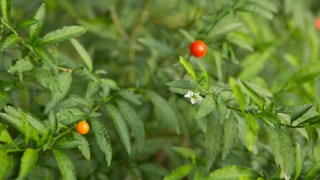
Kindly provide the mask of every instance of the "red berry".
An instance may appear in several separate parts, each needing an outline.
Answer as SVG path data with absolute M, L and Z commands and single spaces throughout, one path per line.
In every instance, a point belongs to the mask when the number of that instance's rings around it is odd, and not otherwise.
M 89 124 L 85 121 L 82 121 L 78 123 L 76 129 L 78 133 L 83 135 L 88 133 L 90 128 Z
M 192 55 L 199 58 L 205 56 L 206 54 L 207 49 L 206 45 L 203 41 L 197 40 L 193 42 L 190 46 L 190 51 Z
M 318 31 L 320 31 L 320 18 L 317 18 L 315 21 L 315 26 Z

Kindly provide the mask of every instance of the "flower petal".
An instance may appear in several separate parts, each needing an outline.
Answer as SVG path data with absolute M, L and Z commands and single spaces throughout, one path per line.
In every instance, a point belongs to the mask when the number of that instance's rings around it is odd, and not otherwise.
M 194 104 L 196 103 L 196 99 L 195 98 L 191 98 L 191 103 Z
M 193 96 L 193 92 L 192 91 L 188 91 L 187 94 L 184 95 L 184 97 L 192 98 Z

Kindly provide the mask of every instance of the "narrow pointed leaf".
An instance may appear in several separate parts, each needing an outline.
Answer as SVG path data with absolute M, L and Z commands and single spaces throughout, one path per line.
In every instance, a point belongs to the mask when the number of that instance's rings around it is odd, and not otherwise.
M 1 161 L 0 172 L 0 179 L 6 179 L 6 178 L 9 174 L 13 166 L 13 160 L 14 160 L 12 155 L 7 154 L 4 150 L 0 149 L 0 157 Z
M 0 125 L 0 142 L 9 143 L 9 144 L 14 143 L 11 136 L 10 135 L 5 126 L 5 124 L 4 126 L 1 122 Z
M 35 51 L 39 56 L 44 63 L 49 65 L 52 66 L 53 66 L 53 65 L 55 62 L 55 60 L 53 56 L 45 49 L 39 46 L 36 46 L 35 49 Z
M 33 168 L 36 164 L 38 159 L 38 151 L 34 149 L 28 148 L 26 151 L 25 150 L 21 159 L 21 161 L 19 173 L 19 178 L 23 178 L 27 176 L 28 174 Z
M 44 36 L 41 42 L 41 44 L 49 44 L 61 42 L 77 37 L 85 33 L 88 30 L 84 27 L 80 26 L 66 26 L 61 29 L 56 30 L 49 33 Z
M 112 148 L 109 136 L 107 130 L 103 124 L 100 121 L 96 120 L 92 120 L 91 123 L 93 131 L 94 132 L 96 141 L 100 149 L 105 155 L 106 161 L 108 164 L 108 166 L 110 166 L 112 157 Z
M 320 173 L 320 161 L 316 162 L 307 172 L 306 177 L 306 179 L 310 180 L 308 179 L 312 180 L 310 179 L 316 179 L 316 177 L 318 177 Z
M 74 123 L 83 119 L 87 116 L 86 115 L 82 110 L 75 108 L 69 108 L 67 109 L 60 109 L 56 115 L 57 121 L 60 123 L 64 125 L 68 125 Z
M 89 70 L 90 71 L 92 71 L 93 67 L 92 62 L 92 60 L 88 52 L 87 51 L 79 41 L 75 39 L 70 39 L 71 43 L 77 51 L 81 57 L 85 64 Z
M 38 8 L 38 9 L 33 18 L 33 19 L 37 21 L 36 23 L 30 26 L 29 33 L 30 39 L 32 40 L 38 37 L 43 28 L 45 21 L 46 11 L 46 7 L 44 3 Z
M 277 92 L 278 93 L 279 93 L 290 90 L 293 88 L 297 87 L 295 86 L 300 86 L 309 81 L 311 81 L 316 77 L 320 75 L 320 63 L 318 62 L 316 63 L 314 63 L 302 68 L 292 75 Z
M 191 165 L 184 165 L 174 170 L 168 175 L 164 177 L 164 180 L 172 180 L 183 179 L 183 177 L 187 176 L 193 169 L 194 167 Z
M 171 127 L 176 131 L 176 133 L 180 134 L 180 131 L 179 122 L 176 116 L 174 111 L 170 107 L 169 103 L 159 95 L 157 93 L 150 91 L 148 91 L 148 94 L 151 101 L 155 107 L 154 106 L 154 110 L 158 112 L 157 114 L 160 116 L 160 115 L 162 116 L 157 118 L 160 118 L 164 121 Z
M 239 85 L 235 80 L 236 79 L 230 78 L 229 77 L 229 82 L 233 92 L 239 104 L 241 110 L 244 112 L 244 106 L 245 100 L 243 94 Z
M 296 146 L 295 151 L 296 154 L 295 159 L 296 157 L 295 161 L 296 159 L 295 164 L 295 174 L 294 179 L 298 179 L 298 178 L 300 175 L 302 171 L 304 162 L 304 159 L 302 150 L 298 142 L 296 142 Z
M 256 172 L 255 171 L 245 167 L 230 165 L 231 166 L 226 166 L 220 169 L 214 171 L 210 173 L 207 179 L 208 180 L 228 180 L 253 179 L 257 179 L 262 176 L 260 175 Z
M 129 125 L 132 131 L 136 141 L 136 145 L 139 150 L 143 150 L 142 149 L 144 145 L 144 139 L 145 133 L 143 120 L 138 116 L 136 110 L 133 108 L 126 102 L 122 100 L 117 100 L 117 104 L 122 115 Z
M 222 159 L 224 160 L 230 152 L 235 143 L 237 138 L 238 138 L 238 127 L 237 122 L 235 119 L 233 112 L 230 112 L 230 113 L 227 119 L 224 121 L 223 126 L 222 148 L 221 153 L 222 151 Z
M 76 180 L 76 174 L 74 166 L 72 162 L 68 156 L 66 154 L 59 150 L 52 150 L 56 160 L 58 164 L 58 166 L 63 177 L 63 179 L 74 180 Z
M 21 42 L 20 36 L 19 38 L 16 34 L 10 34 L 12 35 L 7 36 L 3 43 L 2 42 L 1 51 L 2 51 L 6 49 L 11 48 L 20 42 Z
M 196 74 L 193 67 L 187 60 L 180 56 L 179 59 L 180 62 L 184 67 L 191 77 L 195 80 L 197 80 Z
M 294 171 L 295 167 L 295 150 L 292 144 L 290 137 L 281 129 L 276 130 L 276 129 L 268 125 L 265 126 L 268 135 L 269 141 L 273 154 L 274 154 L 276 163 L 280 166 L 283 172 L 286 177 L 290 177 Z
M 10 24 L 11 14 L 11 8 L 12 0 L 1 0 L 1 9 L 2 15 L 5 21 L 9 24 Z
M 81 142 L 78 146 L 78 148 L 86 159 L 89 160 L 90 160 L 91 156 L 90 153 L 90 149 L 89 144 L 86 138 L 85 137 L 85 136 L 78 134 L 80 133 L 73 132 L 73 137 L 77 140 Z
M 59 139 L 56 141 L 55 142 L 53 145 L 55 149 L 59 148 L 60 149 L 69 149 L 76 148 L 81 145 L 82 145 L 82 141 L 80 141 L 76 139 L 70 138 L 66 138 L 68 139 Z
M 137 105 L 141 105 L 142 103 L 138 95 L 137 95 L 131 91 L 129 90 L 123 89 L 118 92 L 120 96 L 129 101 Z
M 57 103 L 61 101 L 67 94 L 69 90 L 70 86 L 72 82 L 72 78 L 71 73 L 63 72 L 57 78 L 58 84 L 59 82 L 59 87 L 58 91 L 53 91 L 53 93 L 51 99 L 47 104 L 45 109 L 45 113 L 48 113 L 51 109 L 57 105 Z
M 206 163 L 206 170 L 209 171 L 215 160 L 221 149 L 222 130 L 222 127 L 220 123 L 220 117 L 219 113 L 216 108 L 208 118 L 208 122 L 206 131 L 205 136 L 205 149 L 207 162 Z
M 216 103 L 212 94 L 208 94 L 203 100 L 200 106 L 196 116 L 196 119 L 200 119 L 204 117 L 214 110 L 215 109 Z
M 194 163 L 195 163 L 197 158 L 198 158 L 198 154 L 192 149 L 185 147 L 173 147 L 169 148 L 176 152 L 180 154 L 185 157 L 190 158 L 193 162 Z
M 18 60 L 13 66 L 12 65 L 8 71 L 9 73 L 13 74 L 17 72 L 19 73 L 32 70 L 34 66 L 33 65 L 29 60 L 22 59 Z
M 242 81 L 242 84 L 246 92 L 251 99 L 262 109 L 264 108 L 265 100 L 264 98 L 259 95 L 256 91 L 249 86 L 246 82 Z
M 121 114 L 121 113 L 118 108 L 112 105 L 107 105 L 106 108 L 107 111 L 114 123 L 119 135 L 122 142 L 128 153 L 130 154 L 131 150 L 131 145 L 130 138 L 127 126 Z
M 37 21 L 39 20 L 33 19 L 26 19 L 17 24 L 16 28 L 19 29 L 24 29 L 29 27 L 39 22 Z

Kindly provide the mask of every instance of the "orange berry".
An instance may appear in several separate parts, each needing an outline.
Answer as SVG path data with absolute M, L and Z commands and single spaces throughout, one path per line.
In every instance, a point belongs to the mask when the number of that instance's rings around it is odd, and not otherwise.
M 90 128 L 89 124 L 85 121 L 82 121 L 78 123 L 76 129 L 78 133 L 84 135 L 88 133 Z
M 320 31 L 320 18 L 317 18 L 314 23 L 315 23 L 315 26 L 318 31 Z

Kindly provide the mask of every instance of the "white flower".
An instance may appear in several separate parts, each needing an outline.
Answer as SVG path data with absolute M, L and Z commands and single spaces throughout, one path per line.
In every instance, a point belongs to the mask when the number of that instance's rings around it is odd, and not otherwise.
M 192 91 L 188 91 L 186 95 L 184 95 L 184 97 L 191 98 L 191 103 L 194 104 L 198 101 L 202 101 L 203 99 L 204 98 L 200 96 L 200 92 L 195 93 Z

